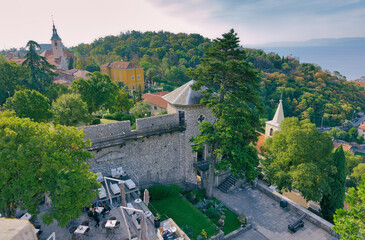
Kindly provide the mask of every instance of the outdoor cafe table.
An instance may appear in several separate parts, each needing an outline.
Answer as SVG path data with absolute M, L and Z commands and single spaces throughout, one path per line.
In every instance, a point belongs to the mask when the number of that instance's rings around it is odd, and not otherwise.
M 96 207 L 96 211 L 100 214 L 103 210 L 105 208 L 101 207 Z
M 106 223 L 105 227 L 108 228 L 114 228 L 116 224 L 117 220 L 108 220 Z
M 88 226 L 80 225 L 74 232 L 75 233 L 82 234 L 86 233 L 85 232 L 88 228 Z
M 20 219 L 28 220 L 31 219 L 32 215 L 28 213 L 25 213 Z

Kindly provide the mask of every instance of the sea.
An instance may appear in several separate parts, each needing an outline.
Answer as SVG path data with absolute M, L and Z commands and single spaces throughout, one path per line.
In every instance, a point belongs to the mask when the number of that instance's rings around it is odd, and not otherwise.
M 365 46 L 360 46 L 304 46 L 282 47 L 274 47 L 266 46 L 262 47 L 258 46 L 250 46 L 250 48 L 254 48 L 263 49 L 266 53 L 274 52 L 282 56 L 288 56 L 297 57 L 301 63 L 314 63 L 318 65 L 323 69 L 331 72 L 336 71 L 340 72 L 341 75 L 345 76 L 347 80 L 354 80 L 359 78 L 365 75 Z

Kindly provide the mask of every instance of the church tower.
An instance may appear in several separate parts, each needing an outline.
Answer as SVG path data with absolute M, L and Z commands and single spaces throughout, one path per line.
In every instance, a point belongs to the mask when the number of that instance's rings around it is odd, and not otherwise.
M 58 35 L 54 23 L 53 24 L 53 34 L 51 39 L 52 45 L 53 54 L 55 59 L 57 59 L 62 56 L 63 58 L 63 51 L 61 39 Z
M 266 123 L 265 134 L 265 138 L 272 137 L 275 130 L 276 131 L 280 131 L 280 125 L 282 121 L 283 119 L 284 121 L 284 113 L 282 103 L 282 99 L 280 99 L 280 101 L 273 119 L 271 121 L 267 121 Z

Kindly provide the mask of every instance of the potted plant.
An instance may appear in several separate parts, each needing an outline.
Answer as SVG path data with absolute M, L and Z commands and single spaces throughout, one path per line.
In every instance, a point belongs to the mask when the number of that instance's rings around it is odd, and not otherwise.
M 161 217 L 159 213 L 157 213 L 154 219 L 154 224 L 155 228 L 159 228 L 160 226 L 160 219 Z

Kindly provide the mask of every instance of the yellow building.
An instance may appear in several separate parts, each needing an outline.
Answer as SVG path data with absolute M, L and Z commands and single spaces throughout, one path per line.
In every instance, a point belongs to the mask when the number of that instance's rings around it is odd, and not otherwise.
M 128 87 L 129 90 L 135 91 L 139 91 L 140 88 L 142 92 L 143 92 L 145 88 L 143 67 L 137 65 L 129 62 L 125 62 L 118 61 L 114 62 L 110 62 L 102 65 L 100 67 L 101 74 L 102 73 L 106 74 L 110 76 L 111 80 L 117 83 L 122 81 L 124 85 Z

